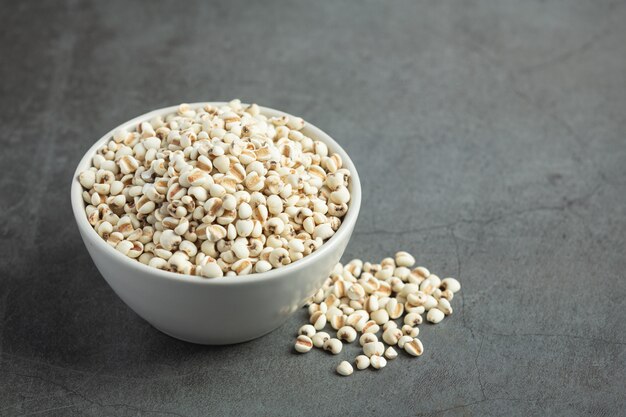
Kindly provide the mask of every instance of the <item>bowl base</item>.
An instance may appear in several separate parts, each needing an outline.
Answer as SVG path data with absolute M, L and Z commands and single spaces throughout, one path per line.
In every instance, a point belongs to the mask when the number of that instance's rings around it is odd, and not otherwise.
M 164 330 L 155 325 L 151 323 L 149 324 L 154 328 L 170 337 L 189 343 L 201 345 L 215 346 L 219 346 L 236 344 L 248 342 L 255 339 L 262 337 L 272 332 L 280 327 L 285 324 L 286 318 L 285 320 L 272 329 L 263 332 L 257 335 L 251 337 L 247 336 L 240 338 L 234 338 L 231 340 L 222 341 L 220 340 L 212 340 L 209 338 L 200 338 L 194 339 L 186 337 L 179 336 L 171 333 L 171 332 Z

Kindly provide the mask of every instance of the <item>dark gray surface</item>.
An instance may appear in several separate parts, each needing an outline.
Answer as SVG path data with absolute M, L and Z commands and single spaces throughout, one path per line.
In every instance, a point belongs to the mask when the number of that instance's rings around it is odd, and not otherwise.
M 404 416 L 507 415 L 623 415 L 626 404 L 626 24 L 626 4 L 613 1 L 442 1 L 233 3 L 175 2 L 131 6 L 121 1 L 83 3 L 3 1 L 0 16 L 0 116 L 2 147 L 0 185 L 0 416 L 202 415 L 386 415 Z M 100 277 L 82 244 L 69 207 L 69 181 L 79 159 L 92 142 L 114 126 L 148 110 L 185 101 L 222 100 L 238 97 L 301 115 L 333 135 L 351 155 L 360 172 L 364 191 L 362 212 L 345 258 L 379 259 L 403 248 L 415 253 L 420 263 L 443 276 L 459 276 L 464 291 L 454 301 L 455 314 L 438 326 L 422 326 L 425 355 L 413 361 L 403 355 L 380 372 L 358 372 L 346 380 L 332 374 L 339 359 L 352 359 L 355 348 L 336 358 L 319 351 L 301 356 L 292 353 L 293 334 L 304 319 L 304 310 L 273 333 L 250 343 L 225 347 L 203 347 L 180 342 L 157 332 L 126 307 Z

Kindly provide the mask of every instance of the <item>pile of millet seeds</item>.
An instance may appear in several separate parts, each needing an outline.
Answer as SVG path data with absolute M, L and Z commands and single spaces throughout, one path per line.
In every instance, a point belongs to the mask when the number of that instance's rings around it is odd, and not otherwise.
M 395 346 L 413 357 L 421 356 L 425 348 L 418 338 L 420 325 L 423 321 L 422 314 L 426 313 L 426 320 L 436 325 L 453 312 L 450 302 L 460 289 L 460 283 L 454 278 L 441 279 L 422 266 L 414 267 L 415 259 L 409 253 L 402 251 L 395 254 L 395 258 L 385 258 L 379 265 L 355 259 L 345 265 L 337 264 L 324 284 L 307 302 L 311 322 L 301 327 L 295 343 L 295 350 L 300 353 L 307 353 L 315 346 L 336 355 L 342 351 L 343 343 L 359 342 L 364 353 L 355 358 L 355 365 L 360 371 L 369 367 L 376 369 L 384 368 L 389 360 L 394 360 L 398 355 Z M 336 368 L 338 375 L 347 376 L 353 374 L 353 367 L 349 361 L 342 361 Z M 336 332 L 335 339 L 324 330 L 328 323 Z M 377 337 L 378 332 L 382 332 L 382 343 Z M 393 320 L 401 320 L 400 325 Z
M 121 253 L 146 265 L 164 270 L 209 278 L 267 272 L 299 260 L 317 249 L 338 230 L 348 209 L 351 172 L 343 166 L 341 157 L 329 150 L 326 144 L 303 134 L 305 123 L 300 117 L 268 117 L 262 114 L 258 105 L 243 105 L 238 99 L 221 106 L 205 105 L 197 109 L 182 103 L 176 112 L 139 123 L 135 129 L 117 131 L 107 143 L 98 149 L 90 168 L 79 174 L 88 221 L 105 241 Z

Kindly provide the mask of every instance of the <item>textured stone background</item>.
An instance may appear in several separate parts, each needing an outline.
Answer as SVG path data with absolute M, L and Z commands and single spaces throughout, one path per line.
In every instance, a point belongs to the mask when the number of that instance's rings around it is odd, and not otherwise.
M 0 167 L 0 354 L 0 416 L 53 416 L 355 415 L 436 416 L 623 415 L 626 404 L 626 26 L 626 4 L 622 1 L 338 1 L 334 2 L 166 2 L 162 3 L 2 1 L 0 17 Z M 92 142 L 114 126 L 148 110 L 185 101 L 222 100 L 238 97 L 301 115 L 334 136 L 353 157 L 365 186 L 362 213 L 345 258 L 379 259 L 402 248 L 413 252 L 421 263 L 443 276 L 459 276 L 464 292 L 452 302 L 456 313 L 439 326 L 422 326 L 425 355 L 412 361 L 403 355 L 380 372 L 364 371 L 346 379 L 333 376 L 335 364 L 357 350 L 335 358 L 318 351 L 302 356 L 290 353 L 294 334 L 304 318 L 304 310 L 274 333 L 250 343 L 224 347 L 203 347 L 180 342 L 159 333 L 126 307 L 100 277 L 81 242 L 70 211 L 69 186 L 76 163 Z

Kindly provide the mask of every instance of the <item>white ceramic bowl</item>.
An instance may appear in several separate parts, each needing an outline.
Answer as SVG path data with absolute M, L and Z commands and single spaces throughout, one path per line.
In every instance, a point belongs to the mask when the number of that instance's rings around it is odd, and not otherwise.
M 241 342 L 257 338 L 277 328 L 293 313 L 304 304 L 305 299 L 314 293 L 321 285 L 343 253 L 353 231 L 359 212 L 361 200 L 361 189 L 358 174 L 352 161 L 343 149 L 323 131 L 308 123 L 303 131 L 308 137 L 325 142 L 331 151 L 340 154 L 344 165 L 352 173 L 351 198 L 348 211 L 336 233 L 316 251 L 300 260 L 276 270 L 239 277 L 225 277 L 210 279 L 164 271 L 144 265 L 123 255 L 107 244 L 87 221 L 81 186 L 77 178 L 80 172 L 90 167 L 92 157 L 100 146 L 106 143 L 118 128 L 134 129 L 139 123 L 160 115 L 165 115 L 176 111 L 177 105 L 153 111 L 122 124 L 99 139 L 86 153 L 80 162 L 74 175 L 71 188 L 71 201 L 78 228 L 88 251 L 99 271 L 120 298 L 133 310 L 156 328 L 169 335 L 185 341 L 203 344 L 227 344 Z M 284 115 L 285 113 L 261 106 L 261 113 L 268 116 Z M 197 107 L 206 103 L 195 103 L 191 107 Z M 209 103 L 220 106 L 225 103 Z

